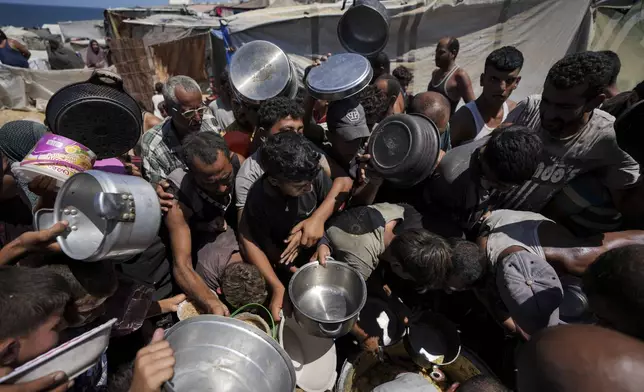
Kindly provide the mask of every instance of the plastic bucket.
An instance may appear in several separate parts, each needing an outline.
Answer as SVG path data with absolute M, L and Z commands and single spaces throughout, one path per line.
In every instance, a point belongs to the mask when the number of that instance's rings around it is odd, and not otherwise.
M 46 133 L 39 141 L 36 145 L 22 161 L 12 165 L 12 170 L 15 175 L 27 181 L 31 180 L 38 175 L 44 175 L 57 179 L 59 188 L 69 178 L 77 173 L 92 169 L 93 164 L 96 160 L 96 155 L 87 147 L 63 136 Z

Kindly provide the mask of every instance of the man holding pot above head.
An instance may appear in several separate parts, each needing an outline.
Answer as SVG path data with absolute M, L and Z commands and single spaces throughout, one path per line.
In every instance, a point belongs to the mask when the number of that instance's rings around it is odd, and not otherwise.
M 435 61 L 438 68 L 433 71 L 427 90 L 437 92 L 443 94 L 451 102 L 451 112 L 453 115 L 461 99 L 466 103 L 475 100 L 470 78 L 466 71 L 459 67 L 455 63 L 460 47 L 459 41 L 454 37 L 444 37 L 439 40 L 436 48 Z
M 230 152 L 223 138 L 214 132 L 202 132 L 186 136 L 181 146 L 187 169 L 179 168 L 170 173 L 167 180 L 170 184 L 169 192 L 175 197 L 164 219 L 172 249 L 173 269 L 174 278 L 186 295 L 196 301 L 198 306 L 209 313 L 221 315 L 229 315 L 228 309 L 211 290 L 217 290 L 220 286 L 223 272 L 229 264 L 242 261 L 234 230 L 237 221 L 233 205 L 235 176 L 240 166 L 240 161 L 236 154 Z
M 524 61 L 522 53 L 514 47 L 506 46 L 492 52 L 486 59 L 484 72 L 480 78 L 480 83 L 483 88 L 481 95 L 475 100 L 468 103 L 458 110 L 450 122 L 451 139 L 454 146 L 460 145 L 474 139 L 479 139 L 488 135 L 497 127 L 504 122 L 510 112 L 516 107 L 516 103 L 508 99 L 518 86 L 521 79 L 519 75 Z
M 320 155 L 304 137 L 293 132 L 283 132 L 269 138 L 260 150 L 260 159 L 265 172 L 261 179 L 255 182 L 248 193 L 240 224 L 240 239 L 245 258 L 259 269 L 271 287 L 272 293 L 270 308 L 274 317 L 278 320 L 285 292 L 285 285 L 296 267 L 311 260 L 320 260 L 323 264 L 330 253 L 330 249 L 324 237 L 317 243 L 308 243 L 303 246 L 300 241 L 302 234 L 301 230 L 291 235 L 293 227 L 321 211 L 335 211 L 337 200 L 325 200 L 331 189 L 333 183 L 320 167 Z M 320 219 L 327 220 L 330 214 Z
M 189 134 L 201 131 L 203 116 L 208 107 L 202 102 L 202 92 L 196 81 L 186 76 L 173 76 L 163 85 L 163 94 L 167 112 L 170 118 L 147 132 L 143 136 L 141 144 L 142 168 L 142 174 L 145 179 L 154 184 L 165 178 L 174 170 L 186 166 L 180 151 L 182 140 Z

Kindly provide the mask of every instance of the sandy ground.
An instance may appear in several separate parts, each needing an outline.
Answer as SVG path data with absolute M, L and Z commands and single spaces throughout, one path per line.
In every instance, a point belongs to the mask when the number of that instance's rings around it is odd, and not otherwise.
M 10 110 L 0 109 L 0 126 L 1 126 L 8 122 L 16 120 L 31 120 L 43 123 L 45 117 L 44 113 L 23 111 Z

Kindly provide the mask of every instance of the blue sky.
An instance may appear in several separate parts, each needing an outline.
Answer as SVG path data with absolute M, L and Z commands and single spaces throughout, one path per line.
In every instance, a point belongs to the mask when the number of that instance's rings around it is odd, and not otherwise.
M 168 0 L 86 0 L 82 1 L 74 0 L 0 0 L 0 3 L 36 4 L 70 6 L 74 6 L 78 7 L 82 6 L 87 7 L 104 8 L 126 6 L 143 5 L 141 6 L 158 5 L 164 5 L 168 4 Z

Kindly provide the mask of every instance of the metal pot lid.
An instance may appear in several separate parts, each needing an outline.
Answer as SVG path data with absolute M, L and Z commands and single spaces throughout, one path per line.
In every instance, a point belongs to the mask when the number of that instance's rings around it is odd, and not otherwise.
M 317 99 L 331 101 L 340 100 L 356 94 L 366 87 L 369 83 L 373 75 L 373 71 L 369 62 L 366 58 L 361 55 L 353 53 L 343 53 L 332 56 L 325 62 L 311 70 L 308 75 L 306 80 L 307 88 L 311 96 Z
M 127 195 L 106 193 L 99 181 L 89 172 L 77 174 L 68 179 L 60 190 L 56 199 L 54 207 L 54 222 L 65 220 L 69 222 L 67 233 L 56 238 L 64 253 L 71 258 L 77 260 L 87 260 L 101 250 L 106 237 L 112 233 L 119 222 L 134 221 L 134 214 L 120 214 L 125 211 L 116 210 L 121 205 L 129 210 L 134 208 L 134 195 Z
M 240 97 L 253 102 L 260 102 L 278 96 L 284 91 L 292 77 L 291 64 L 286 54 L 276 45 L 267 41 L 256 40 L 248 43 L 239 48 L 232 58 L 230 66 L 230 81 L 235 91 Z

